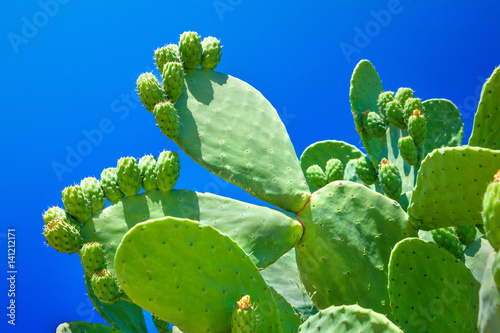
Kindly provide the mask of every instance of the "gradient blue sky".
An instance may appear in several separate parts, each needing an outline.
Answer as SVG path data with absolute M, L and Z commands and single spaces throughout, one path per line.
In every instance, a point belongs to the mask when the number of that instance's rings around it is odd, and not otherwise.
M 15 228 L 17 246 L 16 327 L 7 326 L 8 286 L 4 278 L 0 284 L 1 332 L 53 332 L 60 322 L 77 320 L 102 321 L 86 297 L 82 269 L 77 255 L 64 255 L 44 246 L 42 212 L 51 205 L 61 205 L 61 190 L 88 176 L 99 176 L 103 168 L 114 166 L 121 156 L 158 155 L 163 149 L 180 150 L 157 130 L 153 117 L 138 103 L 135 93 L 135 81 L 139 74 L 154 69 L 153 50 L 162 45 L 176 42 L 184 30 L 195 30 L 203 37 L 213 34 L 223 42 L 223 55 L 218 70 L 245 80 L 262 92 L 280 113 L 299 156 L 308 145 L 320 140 L 337 139 L 361 146 L 351 117 L 349 101 L 349 79 L 358 60 L 369 59 L 379 72 L 386 90 L 395 90 L 401 86 L 412 87 L 419 98 L 448 98 L 460 108 L 465 124 L 465 138 L 469 137 L 482 83 L 500 63 L 500 3 L 496 1 L 325 1 L 259 1 L 237 0 L 195 1 L 123 1 L 116 5 L 94 1 L 58 0 L 27 1 L 5 1 L 0 4 L 0 47 L 2 58 L 0 67 L 3 125 L 0 133 L 2 162 L 0 166 L 3 216 L 0 231 L 0 267 L 7 276 L 7 228 Z M 177 188 L 205 191 L 255 203 L 260 203 L 241 190 L 217 178 L 181 154 L 182 171 Z M 54 165 L 67 165 L 64 173 L 54 171 Z M 101 131 L 89 145 L 87 135 Z M 80 151 L 79 158 L 69 157 L 71 151 Z

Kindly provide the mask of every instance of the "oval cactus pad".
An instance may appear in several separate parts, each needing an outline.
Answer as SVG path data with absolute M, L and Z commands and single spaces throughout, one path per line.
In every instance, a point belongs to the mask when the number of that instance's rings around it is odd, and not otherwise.
M 115 268 L 118 279 L 124 290 L 133 302 L 164 320 L 174 324 L 186 332 L 227 332 L 231 330 L 231 314 L 241 297 L 249 294 L 259 319 L 258 324 L 259 332 L 281 332 L 279 312 L 269 288 L 248 256 L 236 243 L 209 226 L 185 219 L 166 217 L 161 219 L 147 221 L 136 225 L 124 237 L 117 251 L 115 259 Z

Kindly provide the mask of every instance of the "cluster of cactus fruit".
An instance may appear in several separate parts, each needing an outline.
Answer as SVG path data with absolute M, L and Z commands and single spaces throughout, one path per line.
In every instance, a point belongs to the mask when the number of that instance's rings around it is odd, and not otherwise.
M 146 109 L 152 113 L 161 132 L 179 146 L 184 153 L 213 173 L 280 209 L 257 206 L 212 194 L 174 189 L 180 170 L 178 154 L 166 150 L 157 159 L 149 154 L 138 161 L 132 157 L 119 159 L 117 167 L 103 170 L 100 181 L 92 177 L 63 190 L 64 209 L 52 206 L 44 215 L 46 242 L 60 252 L 79 253 L 89 296 L 100 314 L 114 327 L 77 321 L 61 324 L 57 332 L 146 332 L 143 309 L 151 312 L 158 332 L 473 332 L 500 332 L 500 217 L 500 70 L 496 69 L 484 85 L 469 144 L 463 147 L 463 124 L 456 105 L 445 99 L 419 100 L 410 88 L 399 88 L 396 93 L 383 90 L 380 78 L 371 63 L 363 59 L 355 68 L 351 81 L 350 101 L 355 125 L 367 154 L 342 141 L 328 140 L 311 144 L 298 159 L 284 126 L 271 104 L 255 89 L 239 79 L 214 71 L 221 58 L 221 43 L 214 37 L 200 38 L 196 32 L 184 32 L 178 45 L 171 44 L 154 51 L 162 83 L 151 73 L 142 73 L 137 81 L 138 94 Z

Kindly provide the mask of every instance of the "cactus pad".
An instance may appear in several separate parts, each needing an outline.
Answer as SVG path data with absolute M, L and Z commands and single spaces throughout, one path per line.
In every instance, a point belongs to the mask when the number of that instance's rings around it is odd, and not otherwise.
M 481 333 L 494 333 L 500 331 L 500 290 L 499 286 L 495 281 L 495 272 L 498 268 L 498 263 L 499 257 L 498 252 L 492 252 L 487 259 L 487 264 L 485 269 L 479 294 L 479 304 L 478 327 Z
M 494 249 L 498 251 L 500 248 L 500 169 L 495 175 L 493 181 L 487 186 L 486 191 L 484 195 L 482 211 L 482 218 L 484 223 L 484 227 L 486 234 L 488 240 Z
M 118 332 L 122 332 L 103 324 L 99 324 L 91 323 L 83 321 L 75 321 L 73 322 L 69 322 L 60 324 L 56 329 L 56 333 L 101 333 Z
M 119 199 L 124 197 L 123 193 L 120 189 L 118 185 L 117 176 L 117 168 L 107 168 L 102 171 L 101 176 L 101 182 L 105 197 L 112 203 L 116 203 Z
M 214 70 L 220 62 L 221 56 L 221 46 L 220 42 L 217 38 L 211 37 L 206 37 L 202 42 L 202 47 L 203 51 L 202 55 L 201 68 L 206 69 Z
M 279 314 L 270 291 L 253 263 L 245 252 L 232 240 L 211 227 L 185 219 L 168 217 L 158 220 L 150 220 L 136 225 L 125 235 L 117 251 L 115 259 L 115 267 L 119 281 L 127 295 L 138 305 L 177 326 L 183 331 L 194 332 L 228 332 L 231 327 L 231 314 L 237 301 L 244 295 L 250 295 L 255 305 L 255 311 L 260 320 L 257 324 L 259 332 L 281 332 Z

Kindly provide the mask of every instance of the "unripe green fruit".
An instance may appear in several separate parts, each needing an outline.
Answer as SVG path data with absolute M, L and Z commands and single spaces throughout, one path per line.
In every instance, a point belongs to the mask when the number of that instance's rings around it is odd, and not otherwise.
M 414 143 L 413 139 L 409 136 L 405 137 L 403 137 L 399 138 L 398 142 L 398 146 L 400 153 L 403 158 L 404 161 L 410 165 L 415 166 L 417 166 L 418 162 L 418 150 Z
M 172 151 L 163 151 L 158 158 L 157 171 L 158 186 L 160 191 L 167 192 L 173 189 L 179 177 L 180 168 L 180 164 L 178 154 Z
M 414 97 L 414 93 L 412 89 L 410 88 L 408 88 L 400 87 L 397 91 L 395 95 L 395 99 L 399 101 L 402 107 L 405 106 L 406 101 L 410 98 L 412 98 Z
M 199 35 L 195 32 L 185 32 L 180 36 L 179 47 L 179 51 L 182 64 L 185 69 L 190 70 L 196 69 L 201 63 L 202 55 L 203 51 Z
M 238 302 L 237 301 L 238 307 L 233 310 L 231 321 L 231 333 L 257 333 L 257 322 L 258 318 L 255 314 L 255 310 L 250 304 L 250 296 L 246 295 Z
M 462 258 L 463 253 L 463 249 L 459 239 L 455 232 L 453 228 L 449 227 L 445 228 L 436 229 L 432 230 L 432 234 L 433 238 L 436 243 L 444 248 L 451 253 L 458 259 Z
M 414 110 L 423 110 L 423 108 L 422 103 L 420 98 L 414 98 L 412 97 L 407 99 L 404 105 L 403 111 L 405 120 L 407 123 L 411 115 L 413 115 Z
M 159 48 L 155 51 L 155 61 L 158 69 L 160 73 L 163 73 L 163 70 L 166 63 L 171 62 L 180 62 L 179 50 L 177 45 L 175 44 L 170 44 L 163 47 Z
M 142 186 L 145 191 L 150 191 L 158 189 L 157 182 L 157 161 L 155 157 L 151 155 L 145 155 L 140 159 L 139 164 L 139 168 L 142 181 Z
M 461 243 L 466 246 L 473 242 L 476 238 L 476 233 L 477 233 L 475 225 L 469 225 L 465 226 L 462 226 L 454 227 L 455 232 L 460 240 Z
M 164 69 L 162 73 L 162 78 L 163 88 L 165 93 L 168 100 L 175 104 L 176 101 L 178 100 L 182 93 L 182 88 L 184 84 L 184 71 L 181 63 L 177 62 L 169 62 L 165 64 Z
M 156 122 L 162 133 L 172 140 L 176 140 L 179 136 L 180 132 L 180 126 L 178 112 L 173 103 L 168 101 L 166 102 L 159 103 L 155 106 L 154 113 Z
M 154 107 L 156 104 L 165 100 L 165 97 L 163 89 L 161 85 L 156 78 L 152 73 L 147 72 L 142 74 L 141 74 L 137 80 L 137 89 L 142 103 L 149 112 L 153 112 Z
M 117 168 L 107 168 L 102 171 L 101 176 L 101 183 L 105 196 L 108 200 L 108 201 L 112 203 L 116 203 L 119 199 L 124 197 L 123 193 L 120 189 L 118 185 L 117 178 Z
M 62 195 L 63 203 L 65 207 L 65 210 L 79 222 L 84 223 L 89 220 L 91 216 L 91 212 L 90 203 L 83 190 L 78 184 L 73 186 L 67 187 L 63 190 Z
M 394 200 L 399 199 L 402 189 L 402 182 L 400 174 L 398 169 L 396 165 L 387 161 L 387 159 L 383 158 L 379 166 L 379 176 L 382 187 L 386 196 Z
M 375 112 L 367 111 L 362 114 L 364 115 L 362 121 L 364 130 L 371 136 L 375 138 L 381 138 L 385 136 L 386 131 L 387 127 L 382 117 Z
M 421 148 L 425 142 L 426 138 L 426 124 L 424 115 L 421 114 L 419 110 L 414 110 L 412 115 L 409 117 L 408 124 L 408 130 L 410 134 L 414 141 L 415 145 L 419 148 Z
M 339 159 L 333 158 L 329 160 L 328 160 L 325 167 L 326 171 L 325 173 L 327 178 L 328 183 L 335 181 L 342 180 L 343 180 L 344 174 L 344 165 Z
M 72 225 L 62 220 L 55 219 L 48 223 L 45 227 L 43 232 L 47 242 L 50 246 L 54 248 L 59 252 L 67 253 L 72 254 L 78 251 L 82 246 L 82 241 L 79 230 Z
M 306 171 L 306 176 L 309 182 L 314 186 L 318 188 L 321 188 L 325 186 L 328 182 L 327 177 L 325 173 L 321 168 L 319 165 L 313 165 L 309 167 L 308 167 Z
M 378 99 L 378 106 L 381 114 L 386 124 L 388 124 L 387 109 L 387 103 L 388 103 L 394 100 L 395 96 L 394 97 L 394 92 L 390 91 L 386 91 L 381 93 L 380 92 Z
M 47 224 L 55 219 L 64 220 L 66 219 L 66 212 L 61 208 L 57 206 L 54 206 L 49 208 L 45 213 L 44 211 L 43 217 L 44 223 Z
M 105 260 L 104 256 L 103 247 L 101 243 L 95 242 L 90 243 L 84 243 L 79 251 L 80 259 L 86 275 L 91 278 L 95 272 L 101 270 L 105 268 Z
M 106 269 L 101 270 L 96 272 L 92 275 L 91 281 L 91 285 L 95 295 L 99 298 L 100 301 L 109 304 L 114 304 L 119 300 L 121 292 L 115 277 L 110 271 Z
M 494 175 L 494 181 L 488 185 L 484 197 L 483 202 L 482 217 L 487 238 L 493 248 L 498 251 L 500 248 L 500 170 Z
M 399 129 L 404 130 L 408 129 L 407 128 L 404 118 L 403 110 L 398 100 L 394 100 L 389 102 L 386 104 L 386 110 L 389 122 Z
M 105 198 L 103 190 L 99 181 L 94 177 L 87 177 L 81 181 L 80 185 L 86 196 L 89 200 L 92 214 L 100 210 L 104 209 L 105 205 Z
M 117 182 L 122 192 L 127 196 L 134 196 L 140 191 L 142 182 L 140 174 L 139 167 L 135 158 L 133 157 L 124 157 L 120 158 L 117 164 Z
M 206 37 L 202 42 L 202 48 L 203 52 L 202 55 L 201 68 L 207 69 L 214 70 L 220 62 L 221 56 L 221 46 L 220 42 L 217 38 L 211 37 Z
M 378 178 L 377 172 L 373 165 L 369 159 L 368 157 L 364 156 L 362 157 L 357 159 L 356 162 L 355 167 L 356 173 L 362 182 L 367 185 L 371 185 L 375 184 Z

